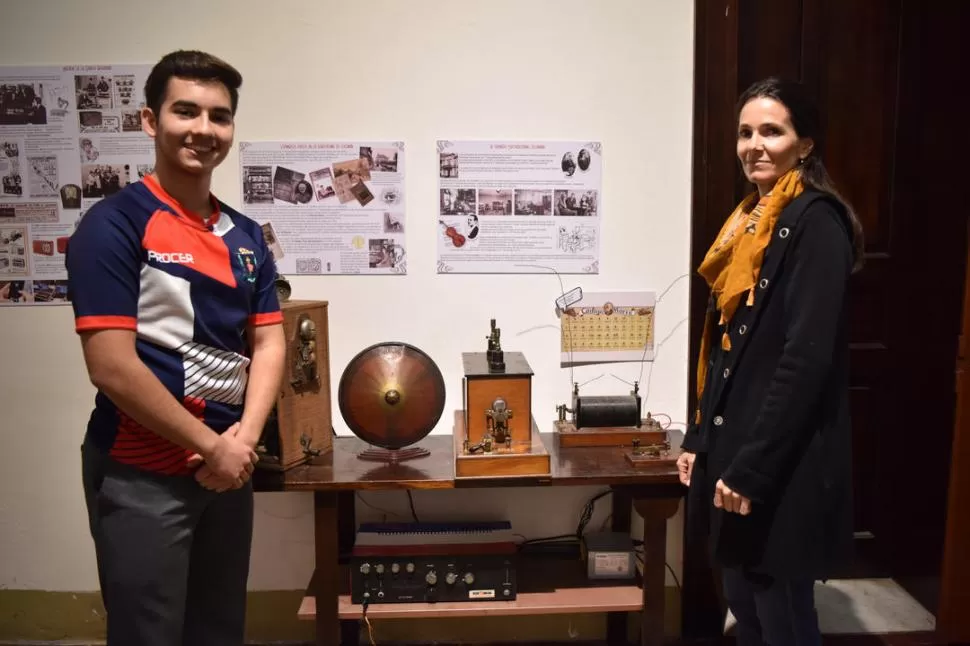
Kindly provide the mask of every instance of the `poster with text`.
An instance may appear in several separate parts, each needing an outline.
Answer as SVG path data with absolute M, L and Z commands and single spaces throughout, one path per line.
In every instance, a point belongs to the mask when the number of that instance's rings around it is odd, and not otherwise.
M 63 257 L 70 237 L 78 222 L 92 206 L 153 170 L 154 141 L 142 131 L 140 111 L 144 104 L 143 88 L 151 65 L 78 65 L 74 66 L 0 67 L 0 305 L 67 304 L 66 271 Z
M 506 142 L 441 140 L 437 144 L 439 171 L 436 221 L 437 235 L 438 273 L 543 273 L 553 269 L 560 273 L 598 273 L 601 223 L 602 148 L 600 142 Z
M 260 223 L 281 274 L 406 274 L 404 183 L 404 143 L 397 142 L 242 142 L 240 148 L 242 203 L 245 214 Z

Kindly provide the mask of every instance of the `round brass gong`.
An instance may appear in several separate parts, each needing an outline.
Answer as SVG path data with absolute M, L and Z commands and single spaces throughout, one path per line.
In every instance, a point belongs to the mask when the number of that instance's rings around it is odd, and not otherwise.
M 386 342 L 373 345 L 361 351 L 348 364 L 341 377 L 338 389 L 338 402 L 342 416 L 355 435 L 372 445 L 393 451 L 414 444 L 428 435 L 440 419 L 445 403 L 445 387 L 442 375 L 434 361 L 424 352 L 410 344 L 398 342 Z

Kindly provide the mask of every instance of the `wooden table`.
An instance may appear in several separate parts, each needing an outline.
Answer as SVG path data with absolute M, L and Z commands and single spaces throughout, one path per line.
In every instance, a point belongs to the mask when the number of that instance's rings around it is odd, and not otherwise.
M 542 440 L 551 457 L 552 471 L 549 477 L 455 479 L 452 435 L 430 435 L 417 445 L 429 450 L 431 455 L 396 465 L 362 461 L 355 456 L 369 446 L 355 437 L 335 437 L 333 452 L 315 459 L 313 464 L 296 467 L 282 474 L 259 471 L 253 481 L 257 491 L 314 491 L 315 569 L 299 612 L 300 618 L 316 620 L 316 644 L 357 644 L 362 607 L 351 603 L 346 566 L 355 537 L 354 492 L 360 490 L 418 489 L 422 490 L 516 486 L 569 486 L 606 485 L 612 489 L 612 523 L 615 531 L 630 531 L 632 507 L 643 519 L 643 572 L 639 583 L 588 583 L 583 574 L 556 585 L 521 572 L 518 599 L 511 601 L 460 603 L 371 604 L 367 612 L 370 619 L 403 617 L 507 615 L 608 612 L 607 637 L 609 644 L 627 644 L 625 612 L 642 611 L 640 645 L 661 645 L 664 636 L 666 531 L 668 519 L 674 515 L 685 492 L 672 465 L 647 469 L 630 467 L 621 448 L 584 447 L 560 449 L 553 433 L 542 433 Z M 672 455 L 679 453 L 680 434 L 671 432 Z

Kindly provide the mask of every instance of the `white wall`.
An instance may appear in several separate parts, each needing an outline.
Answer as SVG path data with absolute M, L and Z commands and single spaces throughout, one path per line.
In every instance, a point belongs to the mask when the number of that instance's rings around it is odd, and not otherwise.
M 491 317 L 498 318 L 505 351 L 524 351 L 534 370 L 534 414 L 545 431 L 570 389 L 568 370 L 559 368 L 557 320 L 551 307 L 560 285 L 553 275 L 435 275 L 435 257 L 436 139 L 601 140 L 604 152 L 602 252 L 599 276 L 564 276 L 566 290 L 661 290 L 688 271 L 693 32 L 692 3 L 685 0 L 370 0 L 366 2 L 217 0 L 85 0 L 5 0 L 0 58 L 3 65 L 152 63 L 173 48 L 204 48 L 232 62 L 244 74 L 236 140 L 405 140 L 407 147 L 408 276 L 294 277 L 294 297 L 330 300 L 333 383 L 354 354 L 371 343 L 400 339 L 421 347 L 439 364 L 449 387 L 446 415 L 434 433 L 450 433 L 451 411 L 460 407 L 461 352 L 481 350 Z M 93 591 L 98 583 L 82 498 L 78 449 L 94 395 L 86 377 L 69 307 L 0 309 L 3 350 L 0 360 L 3 466 L 0 485 L 0 588 Z M 424 518 L 508 516 L 518 531 L 530 537 L 572 531 L 585 501 L 600 488 L 415 492 L 417 511 Z M 312 502 L 308 493 L 258 494 L 251 588 L 298 589 L 307 583 L 312 561 Z M 655 361 L 647 408 L 684 421 L 687 394 L 687 324 L 677 327 Z M 606 374 L 583 390 L 589 394 L 614 394 L 629 388 L 609 374 L 631 381 L 640 375 L 639 363 L 577 368 L 578 382 Z M 657 338 L 662 339 L 688 315 L 687 280 L 680 280 L 657 308 Z M 228 203 L 239 208 L 238 157 L 234 152 L 217 172 L 213 190 Z M 366 502 L 406 516 L 404 492 L 364 493 Z M 667 560 L 680 572 L 680 516 L 672 521 Z M 590 526 L 597 527 L 608 512 L 609 500 L 602 500 Z M 358 518 L 381 515 L 358 501 Z M 349 433 L 335 406 L 335 424 L 340 435 Z

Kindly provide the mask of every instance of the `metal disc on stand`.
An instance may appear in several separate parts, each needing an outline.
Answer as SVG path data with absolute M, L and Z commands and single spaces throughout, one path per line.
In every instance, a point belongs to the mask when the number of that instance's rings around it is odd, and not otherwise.
M 429 450 L 413 446 L 428 435 L 440 419 L 445 405 L 445 384 L 439 368 L 426 353 L 412 345 L 401 342 L 384 342 L 365 348 L 354 357 L 343 371 L 338 388 L 338 404 L 344 420 L 355 435 L 373 447 L 358 454 L 358 459 L 394 463 L 429 455 Z

